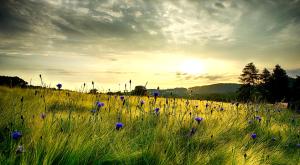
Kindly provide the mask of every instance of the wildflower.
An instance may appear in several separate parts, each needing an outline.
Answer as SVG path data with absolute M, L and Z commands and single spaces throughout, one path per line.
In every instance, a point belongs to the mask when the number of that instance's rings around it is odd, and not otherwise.
M 225 109 L 222 107 L 221 106 L 220 111 L 223 111 Z
M 116 130 L 118 130 L 122 128 L 123 128 L 124 124 L 123 126 L 123 123 L 119 122 L 117 123 L 116 124 Z
M 260 122 L 262 119 L 260 116 L 257 116 L 254 118 Z
M 249 119 L 248 124 L 252 124 L 253 122 L 254 121 L 250 120 Z
M 157 91 L 153 93 L 154 98 L 155 97 L 158 97 L 159 96 L 159 92 Z
M 46 118 L 46 114 L 44 113 L 42 113 L 40 117 L 42 118 L 40 119 L 45 119 Z
M 141 106 L 146 102 L 143 100 L 140 101 Z
M 97 101 L 96 104 L 98 108 L 100 108 L 104 106 L 104 103 L 102 102 Z
M 198 123 L 198 124 L 204 119 L 201 117 L 196 117 L 195 119 Z
M 159 108 L 155 108 L 155 113 L 158 114 L 160 109 Z
M 124 96 L 120 96 L 120 99 L 123 100 L 124 100 Z
M 252 139 L 256 139 L 257 135 L 254 133 L 252 133 L 251 136 Z
M 12 138 L 15 140 L 17 140 L 21 138 L 22 137 L 22 133 L 19 131 L 15 131 L 11 133 Z
M 19 154 L 23 153 L 24 151 L 24 147 L 21 145 L 19 145 L 16 150 L 16 153 Z
M 62 84 L 60 83 L 59 83 L 56 85 L 59 90 L 62 88 Z
M 194 106 L 197 108 L 198 108 L 198 105 Z

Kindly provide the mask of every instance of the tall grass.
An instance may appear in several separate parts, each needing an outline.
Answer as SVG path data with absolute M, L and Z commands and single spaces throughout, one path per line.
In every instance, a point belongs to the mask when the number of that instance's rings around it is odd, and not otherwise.
M 12 89 L 0 87 L 0 118 L 0 164 L 252 164 L 300 164 L 300 149 L 297 145 L 300 141 L 300 124 L 299 117 L 289 110 L 266 104 L 242 104 L 238 105 L 226 103 L 179 99 L 163 98 L 145 97 L 125 96 L 125 101 L 121 100 L 119 96 L 95 95 L 73 92 L 46 90 L 20 89 L 16 88 Z M 19 140 L 12 139 L 11 133 L 17 130 L 23 134 Z M 121 122 L 125 125 L 121 130 L 116 130 L 116 122 Z M 104 107 L 96 108 L 96 100 L 104 103 Z M 198 123 L 194 118 L 202 116 L 203 120 Z M 251 139 L 251 133 L 257 134 L 257 138 Z M 22 146 L 24 150 L 17 152 L 18 146 Z M 261 122 L 254 117 L 261 116 Z M 159 113 L 155 113 L 155 108 L 159 108 Z M 146 103 L 141 105 L 141 99 Z

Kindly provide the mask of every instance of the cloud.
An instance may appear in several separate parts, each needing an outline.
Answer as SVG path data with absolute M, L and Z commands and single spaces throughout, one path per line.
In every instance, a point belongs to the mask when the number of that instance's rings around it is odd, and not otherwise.
M 286 70 L 287 74 L 290 76 L 296 78 L 294 77 L 300 76 L 300 68 L 295 68 L 297 69 L 290 69 Z
M 195 75 L 186 73 L 178 72 L 177 71 L 176 76 L 177 78 L 181 80 L 195 81 L 199 80 L 203 80 L 211 82 L 223 81 L 227 81 L 229 80 L 236 79 L 237 76 L 238 78 L 238 75 L 232 74 L 201 74 Z
M 2 68 L 23 68 L 27 67 L 38 68 L 43 67 L 60 69 L 75 72 L 83 68 L 93 73 L 96 69 L 111 70 L 113 75 L 127 68 L 132 68 L 123 72 L 134 72 L 150 66 L 141 64 L 132 65 L 128 58 L 149 63 L 159 63 L 158 60 L 173 59 L 179 54 L 199 59 L 217 59 L 221 61 L 233 61 L 237 63 L 245 63 L 249 60 L 267 67 L 279 63 L 287 67 L 287 69 L 299 67 L 300 37 L 300 1 L 290 1 L 282 0 L 272 1 L 244 0 L 240 1 L 222 0 L 204 0 L 200 1 L 190 0 L 175 1 L 171 0 L 139 0 L 135 1 L 129 0 L 51 0 L 6 0 L 0 4 L 0 53 L 5 54 L 0 56 Z M 220 75 L 213 73 L 196 77 L 183 73 L 179 73 L 175 76 L 192 81 L 229 81 L 230 75 Z M 174 70 L 171 75 L 177 70 L 171 61 L 169 66 L 165 66 Z M 152 56 L 147 61 L 143 59 L 146 54 Z M 169 58 L 161 58 L 163 54 Z
M 215 5 L 216 7 L 220 8 L 224 8 L 226 7 L 222 4 L 224 3 L 218 2 L 216 2 Z

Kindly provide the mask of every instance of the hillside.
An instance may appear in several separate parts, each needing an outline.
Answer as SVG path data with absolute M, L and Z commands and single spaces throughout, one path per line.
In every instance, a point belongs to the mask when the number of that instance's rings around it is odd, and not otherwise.
M 191 95 L 201 95 L 216 94 L 220 94 L 235 93 L 238 89 L 240 86 L 240 84 L 232 83 L 219 83 L 217 84 L 208 85 L 202 86 L 197 86 L 189 88 L 181 88 L 165 89 L 159 90 L 161 95 L 164 96 L 168 96 L 172 95 L 173 96 L 177 96 L 181 97 L 188 96 L 188 94 L 192 91 Z M 158 90 L 155 89 L 148 89 L 149 94 L 150 93 L 154 93 L 153 92 Z
M 218 94 L 231 93 L 236 92 L 241 85 L 240 84 L 232 83 L 217 83 L 219 84 L 214 84 L 210 85 L 200 86 L 192 87 L 188 89 L 190 93 L 192 91 L 193 94 Z

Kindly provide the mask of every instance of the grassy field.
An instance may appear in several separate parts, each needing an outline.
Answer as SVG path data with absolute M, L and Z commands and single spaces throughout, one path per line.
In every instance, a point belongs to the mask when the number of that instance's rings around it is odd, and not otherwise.
M 0 92 L 0 164 L 173 164 L 248 164 L 252 165 L 259 164 L 289 164 L 293 165 L 300 164 L 300 121 L 298 116 L 290 111 L 276 106 L 264 104 L 239 104 L 223 103 L 192 100 L 159 98 L 155 101 L 154 97 L 147 97 L 125 96 L 123 101 L 119 96 L 95 95 L 73 92 L 46 90 L 20 89 L 12 89 L 1 87 Z M 122 128 L 116 129 L 117 122 L 124 124 Z M 97 101 L 101 102 L 98 108 Z

